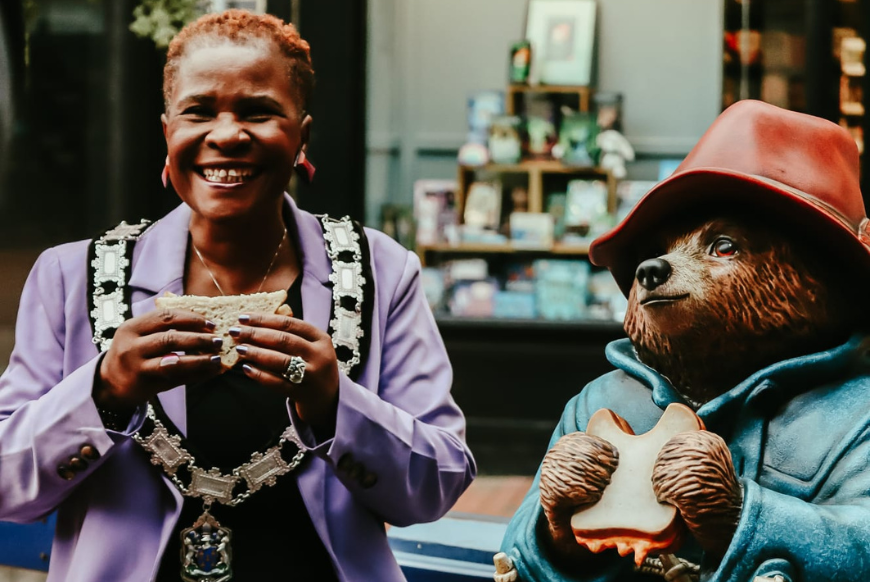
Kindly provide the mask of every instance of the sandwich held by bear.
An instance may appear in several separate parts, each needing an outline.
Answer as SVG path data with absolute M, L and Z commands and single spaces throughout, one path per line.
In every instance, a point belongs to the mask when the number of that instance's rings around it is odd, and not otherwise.
M 593 243 L 589 256 L 595 264 L 608 267 L 630 301 L 625 327 L 628 338 L 608 345 L 605 354 L 617 370 L 593 381 L 567 404 L 535 481 L 508 528 L 502 547 L 517 571 L 508 577 L 526 581 L 642 581 L 657 577 L 611 549 L 594 554 L 576 542 L 570 523 L 572 513 L 599 500 L 619 462 L 619 452 L 610 443 L 584 433 L 591 415 L 604 407 L 623 417 L 638 435 L 652 429 L 670 403 L 682 403 L 694 408 L 707 430 L 675 435 L 657 455 L 651 482 L 658 501 L 674 505 L 691 534 L 676 556 L 697 566 L 683 569 L 696 579 L 725 582 L 781 579 L 787 582 L 870 581 L 870 342 L 866 290 L 870 281 L 870 232 L 858 181 L 858 149 L 848 133 L 833 123 L 754 101 L 741 101 L 721 114 L 672 177 L 655 186 L 619 226 Z

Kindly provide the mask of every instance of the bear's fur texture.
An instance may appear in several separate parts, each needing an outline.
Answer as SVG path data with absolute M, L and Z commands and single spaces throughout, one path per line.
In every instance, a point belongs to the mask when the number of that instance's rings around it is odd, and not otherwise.
M 625 329 L 641 360 L 670 380 L 673 386 L 696 408 L 727 390 L 769 364 L 834 346 L 846 339 L 854 324 L 846 310 L 848 292 L 835 278 L 834 271 L 799 245 L 797 236 L 790 237 L 745 218 L 701 220 L 693 225 L 682 221 L 655 240 L 649 241 L 648 249 L 663 248 L 663 254 L 654 251 L 646 255 L 667 261 L 673 269 L 665 282 L 650 291 L 635 281 L 630 294 Z M 731 256 L 716 256 L 713 245 L 725 236 L 733 242 Z
M 653 486 L 658 500 L 682 508 L 681 516 L 702 547 L 718 555 L 724 553 L 722 546 L 731 540 L 720 540 L 720 531 L 732 531 L 739 520 L 742 495 L 738 479 L 733 472 L 731 454 L 725 442 L 716 434 L 705 431 L 692 431 L 679 434 L 667 442 L 658 454 L 652 478 Z
M 619 453 L 612 444 L 596 436 L 579 432 L 575 432 L 562 437 L 546 455 L 543 462 L 540 487 L 542 505 L 550 527 L 550 533 L 555 544 L 564 547 L 569 552 L 579 547 L 576 543 L 570 523 L 571 517 L 578 508 L 594 504 L 601 498 L 618 464 Z

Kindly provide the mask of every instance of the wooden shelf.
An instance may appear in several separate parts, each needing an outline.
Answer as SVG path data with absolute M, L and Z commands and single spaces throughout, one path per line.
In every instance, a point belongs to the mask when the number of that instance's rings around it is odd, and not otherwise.
M 542 84 L 536 85 L 522 85 L 513 84 L 508 85 L 506 99 L 506 114 L 513 115 L 517 113 L 517 106 L 514 98 L 519 95 L 532 94 L 549 94 L 576 95 L 578 99 L 578 110 L 582 112 L 589 112 L 589 107 L 591 94 L 593 90 L 591 87 L 585 86 L 547 85 Z
M 601 168 L 593 166 L 573 166 L 564 164 L 558 160 L 528 160 L 520 163 L 512 165 L 504 164 L 488 164 L 481 166 L 474 166 L 460 165 L 460 171 L 468 172 L 472 172 L 515 173 L 528 173 L 533 172 L 567 174 L 572 174 L 593 176 L 597 176 L 606 179 L 609 177 L 609 172 Z
M 477 173 L 502 174 L 527 174 L 528 178 L 527 189 L 529 197 L 529 212 L 544 212 L 545 195 L 544 188 L 544 175 L 574 176 L 599 179 L 606 182 L 608 191 L 608 211 L 614 213 L 616 209 L 616 180 L 609 171 L 596 167 L 572 166 L 563 164 L 560 160 L 527 160 L 515 165 L 497 164 L 489 164 L 481 166 L 458 166 L 458 189 L 456 195 L 456 206 L 459 216 L 463 216 L 466 194 Z
M 570 93 L 591 92 L 592 88 L 588 86 L 572 85 L 551 85 L 543 84 L 533 85 L 511 84 L 507 87 L 509 92 L 531 93 Z
M 527 253 L 550 254 L 573 256 L 587 256 L 589 251 L 589 244 L 566 245 L 558 243 L 550 247 L 542 247 L 538 248 L 515 246 L 510 243 L 498 244 L 472 243 L 463 243 L 456 245 L 444 243 L 431 245 L 419 245 L 417 250 L 422 259 L 426 252 L 445 254 L 504 254 Z
M 488 317 L 484 318 L 476 317 L 461 317 L 438 314 L 435 318 L 440 329 L 462 329 L 466 328 L 483 329 L 515 329 L 524 331 L 535 330 L 555 330 L 596 331 L 618 334 L 623 333 L 623 323 L 614 321 L 586 319 L 572 320 L 549 320 L 541 318 L 529 319 L 502 318 Z

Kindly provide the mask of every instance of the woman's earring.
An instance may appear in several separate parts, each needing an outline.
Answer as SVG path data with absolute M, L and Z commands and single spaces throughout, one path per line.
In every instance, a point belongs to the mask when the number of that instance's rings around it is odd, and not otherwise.
M 167 156 L 166 159 L 164 168 L 162 172 L 162 181 L 164 188 L 168 188 L 169 176 L 169 156 Z
M 307 158 L 304 151 L 300 150 L 294 163 L 294 168 L 301 179 L 310 184 L 313 180 L 316 169 L 312 163 Z

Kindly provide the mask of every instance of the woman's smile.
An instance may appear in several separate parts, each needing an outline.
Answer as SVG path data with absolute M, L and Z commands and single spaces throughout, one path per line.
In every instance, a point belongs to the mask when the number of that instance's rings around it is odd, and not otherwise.
M 308 117 L 303 114 L 296 88 L 288 77 L 285 63 L 274 57 L 275 47 L 265 41 L 242 45 L 226 43 L 195 48 L 183 56 L 164 120 L 170 164 L 170 179 L 179 195 L 196 214 L 207 220 L 237 220 L 275 213 L 292 173 L 293 162 L 307 140 Z

